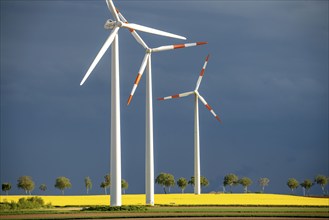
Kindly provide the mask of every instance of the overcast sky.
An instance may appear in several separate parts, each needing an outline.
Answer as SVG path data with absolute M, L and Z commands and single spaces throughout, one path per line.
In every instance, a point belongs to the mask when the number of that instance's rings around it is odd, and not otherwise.
M 147 0 L 141 1 L 115 0 L 114 4 L 119 8 L 128 21 L 186 36 L 186 41 L 139 33 L 150 47 L 208 40 L 208 45 L 152 54 L 153 72 L 155 176 L 162 172 L 172 173 L 176 179 L 180 177 L 190 178 L 193 174 L 193 97 L 158 102 L 155 98 L 193 90 L 206 56 L 210 54 L 208 65 L 199 91 L 224 122 L 219 124 L 203 105 L 199 106 L 200 121 L 201 174 L 209 179 L 210 184 L 203 192 L 222 191 L 223 177 L 230 172 L 242 177 L 247 176 L 253 180 L 250 191 L 260 191 L 257 181 L 260 177 L 268 177 L 271 181 L 265 191 L 273 193 L 291 193 L 286 184 L 288 178 L 293 177 L 300 181 L 313 178 L 318 174 L 329 175 L 328 164 L 328 1 L 199 1 L 179 0 L 165 1 Z M 48 187 L 47 194 L 61 194 L 54 186 L 57 176 L 67 176 L 71 181 L 73 188 L 66 190 L 66 194 L 85 194 L 84 178 L 89 175 L 93 183 L 92 194 L 102 194 L 103 190 L 99 186 L 110 167 L 110 52 L 106 54 L 82 88 L 79 83 L 102 45 L 109 34 L 103 27 L 106 20 L 112 17 L 107 8 L 105 1 L 35 1 L 1 0 L 1 183 L 10 182 L 13 186 L 10 194 L 24 194 L 16 186 L 18 176 L 31 175 L 36 184 L 33 194 L 40 194 L 39 186 L 44 182 Z M 127 108 L 126 103 L 145 52 L 126 29 L 119 32 L 120 40 L 120 70 L 122 154 L 122 177 L 130 183 L 127 193 L 144 193 L 145 133 L 145 75 L 141 81 L 131 104 Z M 311 193 L 321 193 L 320 186 L 313 186 Z M 233 192 L 243 192 L 243 188 L 237 185 Z M 155 193 L 162 193 L 161 187 L 155 186 Z M 303 194 L 299 187 L 296 194 Z M 192 192 L 190 185 L 185 191 Z M 180 192 L 176 186 L 172 191 Z

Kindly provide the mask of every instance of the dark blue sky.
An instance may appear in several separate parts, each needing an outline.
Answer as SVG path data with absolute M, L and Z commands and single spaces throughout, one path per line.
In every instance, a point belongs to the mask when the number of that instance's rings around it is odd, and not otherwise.
M 258 177 L 269 177 L 270 183 L 266 190 L 273 193 L 290 193 L 286 183 L 288 178 L 293 177 L 301 181 L 319 174 L 328 174 L 328 1 L 129 1 L 117 0 L 113 3 L 119 8 L 128 21 L 186 36 L 188 40 L 184 41 L 140 33 L 147 44 L 151 47 L 187 42 L 208 41 L 209 45 L 153 54 L 154 133 L 155 161 L 155 176 L 161 172 L 171 172 L 176 178 L 193 176 L 193 97 L 163 102 L 156 101 L 157 97 L 193 90 L 205 58 L 210 53 L 210 59 L 199 91 L 223 120 L 223 124 L 218 123 L 204 106 L 200 105 L 201 171 L 211 182 L 205 192 L 222 190 L 222 178 L 229 173 L 250 177 L 254 183 L 249 189 L 256 192 L 260 189 L 257 183 Z M 109 169 L 110 147 L 110 52 L 105 55 L 84 86 L 79 86 L 80 81 L 110 32 L 102 27 L 107 19 L 112 18 L 104 1 L 1 1 L 1 182 L 12 182 L 12 194 L 24 194 L 15 187 L 18 177 L 24 175 L 31 175 L 37 186 L 33 194 L 40 194 L 39 185 L 45 183 L 48 187 L 48 194 L 61 194 L 53 186 L 58 175 L 70 178 L 73 186 L 66 194 L 85 194 L 83 179 L 89 175 L 93 182 L 92 194 L 103 194 L 99 186 Z M 128 193 L 144 193 L 145 115 L 145 79 L 143 76 L 130 107 L 125 105 L 144 55 L 144 49 L 137 43 L 127 30 L 121 29 L 120 34 L 120 54 L 122 145 L 122 175 L 129 183 Z M 310 193 L 320 193 L 320 186 L 314 186 Z M 161 187 L 155 186 L 156 193 L 162 193 Z M 238 186 L 233 191 L 242 192 L 242 187 Z M 185 191 L 192 192 L 192 186 Z

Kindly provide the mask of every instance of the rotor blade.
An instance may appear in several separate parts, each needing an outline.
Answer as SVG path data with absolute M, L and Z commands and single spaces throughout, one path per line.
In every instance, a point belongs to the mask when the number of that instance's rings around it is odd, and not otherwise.
M 179 98 L 187 96 L 194 94 L 194 91 L 190 91 L 192 92 L 187 92 L 174 95 L 161 98 L 158 98 L 159 101 L 170 99 L 177 98 Z
M 140 31 L 157 35 L 159 35 L 174 38 L 186 40 L 186 38 L 182 36 L 178 35 L 163 31 L 152 28 L 151 28 L 144 26 L 132 23 L 123 23 L 122 26 L 123 27 Z
M 150 53 L 146 53 L 143 60 L 137 76 L 134 83 L 133 87 L 127 102 L 127 105 L 129 105 L 135 92 L 138 85 L 145 69 L 147 64 L 148 59 L 150 55 Z
M 120 21 L 120 19 L 118 15 L 115 7 L 112 1 L 113 0 L 106 0 L 106 1 L 108 8 L 115 19 L 116 21 Z
M 197 94 L 201 101 L 205 106 L 213 115 L 221 124 L 222 122 L 218 115 L 216 115 L 216 114 L 212 108 L 211 107 L 200 94 L 197 93 Z
M 202 45 L 209 43 L 207 42 L 195 42 L 197 43 L 193 43 L 181 44 L 171 45 L 163 46 L 155 48 L 152 48 L 152 52 L 158 52 L 167 50 L 171 50 L 183 48 Z
M 146 50 L 148 47 L 147 45 L 139 35 L 134 29 L 129 29 L 129 30 L 137 42 L 142 45 Z M 128 22 L 123 15 L 122 15 L 118 9 L 116 9 L 117 12 L 122 22 L 127 23 L 128 23 Z
M 207 65 L 208 61 L 210 55 L 209 54 L 206 58 L 205 62 L 201 71 L 199 75 L 199 78 L 198 78 L 195 90 L 199 90 L 198 89 L 201 83 L 202 79 L 203 76 Z
M 84 83 L 91 73 L 95 67 L 107 50 L 110 46 L 114 39 L 119 29 L 119 27 L 115 27 L 108 38 L 107 39 L 104 44 L 100 50 L 89 68 L 87 72 L 83 78 L 80 84 L 80 86 L 84 84 Z

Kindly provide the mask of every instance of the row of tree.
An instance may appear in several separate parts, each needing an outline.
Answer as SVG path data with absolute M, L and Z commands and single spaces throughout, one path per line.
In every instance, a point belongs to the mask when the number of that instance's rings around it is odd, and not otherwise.
M 30 176 L 22 176 L 18 178 L 17 183 L 17 188 L 21 189 L 25 191 L 25 194 L 27 194 L 31 195 L 31 193 L 35 188 L 35 183 Z M 57 178 L 56 178 L 55 182 L 54 187 L 60 190 L 62 194 L 64 194 L 64 190 L 72 187 L 72 185 L 70 181 L 67 177 L 61 176 Z M 101 182 L 100 187 L 104 189 L 105 194 L 107 194 L 107 190 L 111 185 L 111 181 L 110 174 L 108 174 L 104 176 L 104 181 Z M 88 176 L 84 178 L 84 184 L 86 189 L 86 193 L 89 194 L 89 191 L 92 187 L 92 182 L 91 180 Z M 2 191 L 4 191 L 8 196 L 8 192 L 11 190 L 12 186 L 11 183 L 5 182 L 7 183 L 2 183 Z M 126 180 L 122 179 L 121 184 L 123 192 L 124 194 L 126 189 L 128 189 L 128 183 Z M 45 184 L 41 184 L 38 188 L 42 191 L 46 191 L 47 189 L 47 185 Z
M 309 191 L 313 185 L 314 186 L 316 184 L 320 185 L 323 193 L 324 195 L 329 193 L 328 192 L 326 193 L 325 191 L 325 187 L 328 183 L 329 179 L 329 177 L 323 176 L 324 175 L 319 175 L 314 178 L 314 182 L 310 179 L 305 179 L 303 182 L 299 183 L 299 181 L 294 178 L 289 178 L 287 182 L 287 186 L 292 190 L 292 192 L 300 186 L 302 187 L 304 196 L 307 195 L 309 195 Z
M 175 187 L 175 183 L 181 190 L 183 194 L 185 189 L 189 184 L 194 186 L 194 177 L 191 177 L 189 181 L 183 177 L 179 178 L 176 183 L 174 175 L 167 173 L 161 173 L 156 177 L 155 183 L 162 186 L 165 193 L 167 194 L 166 187 L 170 193 L 170 188 Z M 323 175 L 317 175 L 314 179 L 314 181 L 307 179 L 300 183 L 294 178 L 289 178 L 287 182 L 287 186 L 293 191 L 300 186 L 303 188 L 304 195 L 308 195 L 309 190 L 313 185 L 317 184 L 321 186 L 323 194 L 326 194 L 325 190 L 325 186 L 328 184 L 329 178 Z M 224 176 L 223 183 L 223 190 L 224 194 L 226 191 L 225 187 L 228 186 L 230 187 L 230 191 L 232 194 L 232 187 L 238 185 L 242 185 L 244 192 L 248 192 L 248 187 L 254 182 L 250 178 L 246 177 L 238 178 L 238 176 L 232 173 L 231 173 Z M 261 188 L 261 192 L 264 192 L 270 181 L 268 177 L 262 177 L 258 179 L 258 183 Z M 200 179 L 200 183 L 201 187 L 206 187 L 210 184 L 207 178 L 201 175 Z
M 172 186 L 173 188 L 177 182 L 177 185 L 181 190 L 183 194 L 184 192 L 184 191 L 188 184 L 189 185 L 194 186 L 195 184 L 195 178 L 193 177 L 190 178 L 190 180 L 185 179 L 187 178 L 182 177 L 177 180 L 178 181 L 176 182 L 174 177 L 172 174 L 166 173 L 160 173 L 155 180 L 155 183 L 163 187 L 164 192 L 166 195 L 167 191 L 166 188 L 168 188 L 169 193 Z M 200 179 L 200 183 L 201 187 L 207 187 L 209 184 L 209 182 L 207 178 L 203 176 L 201 176 Z
M 313 181 L 309 179 L 305 179 L 304 181 L 300 183 L 294 178 L 289 178 L 287 182 L 287 186 L 292 190 L 292 192 L 300 186 L 303 188 L 304 195 L 307 195 L 311 187 L 316 184 L 320 185 L 322 190 L 323 194 L 326 194 L 325 190 L 325 186 L 328 184 L 329 178 L 323 175 L 317 175 L 314 179 Z M 231 173 L 231 174 L 226 175 L 224 178 L 223 185 L 224 187 L 228 185 L 230 186 L 230 190 L 232 193 L 232 191 L 231 187 L 235 185 L 241 184 L 244 188 L 244 192 L 248 192 L 248 186 L 252 185 L 252 181 L 250 178 L 246 177 L 239 179 L 237 175 Z M 258 182 L 261 187 L 263 192 L 265 191 L 265 187 L 269 184 L 270 180 L 268 178 L 264 177 L 263 178 L 259 178 Z
M 170 192 L 170 189 L 176 185 L 181 189 L 183 194 L 185 189 L 188 185 L 194 186 L 195 182 L 194 177 L 190 177 L 189 181 L 185 177 L 181 177 L 176 181 L 173 175 L 168 173 L 161 173 L 155 178 L 155 183 L 163 187 L 164 193 Z M 287 186 L 291 189 L 292 193 L 300 186 L 303 190 L 304 195 L 308 195 L 310 188 L 316 184 L 320 185 L 322 190 L 323 194 L 326 194 L 325 187 L 328 183 L 329 177 L 322 175 L 317 175 L 313 181 L 310 179 L 306 179 L 300 183 L 294 178 L 289 178 L 287 182 Z M 228 185 L 232 194 L 232 187 L 239 185 L 243 186 L 244 192 L 248 192 L 248 188 L 253 182 L 250 178 L 246 177 L 238 178 L 238 176 L 232 173 L 231 173 L 224 176 L 223 183 L 223 192 L 226 193 L 226 188 Z M 30 176 L 20 176 L 17 181 L 17 187 L 24 190 L 26 194 L 32 195 L 31 194 L 35 187 L 35 183 Z M 54 187 L 60 190 L 62 194 L 64 194 L 64 190 L 73 187 L 69 179 L 63 176 L 59 176 L 55 181 Z M 104 177 L 104 181 L 101 182 L 100 187 L 104 189 L 104 193 L 107 194 L 107 190 L 111 185 L 111 181 L 110 174 L 106 174 Z M 261 188 L 261 192 L 265 192 L 265 187 L 269 185 L 270 180 L 266 177 L 258 178 L 258 183 Z M 88 176 L 84 178 L 84 184 L 86 189 L 86 193 L 89 194 L 89 191 L 92 187 L 92 180 Z M 12 189 L 11 183 L 2 183 L 2 189 L 8 196 L 8 192 Z M 205 177 L 201 175 L 200 183 L 201 187 L 207 187 L 209 184 L 209 180 Z M 124 195 L 129 186 L 126 180 L 122 179 L 121 184 L 122 189 Z M 47 191 L 47 184 L 41 184 L 38 188 L 42 191 Z

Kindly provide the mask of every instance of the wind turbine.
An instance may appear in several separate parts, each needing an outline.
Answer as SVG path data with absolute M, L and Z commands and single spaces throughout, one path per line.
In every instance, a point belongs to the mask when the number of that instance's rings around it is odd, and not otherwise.
M 195 87 L 194 91 L 187 92 L 174 95 L 161 98 L 158 98 L 158 100 L 165 100 L 169 99 L 185 97 L 185 96 L 194 95 L 195 99 L 194 100 L 195 107 L 194 120 L 194 179 L 195 177 L 194 192 L 196 194 L 200 194 L 201 192 L 200 181 L 200 149 L 199 128 L 199 115 L 198 100 L 200 99 L 201 101 L 205 106 L 213 115 L 220 123 L 222 121 L 219 117 L 210 106 L 203 97 L 199 94 L 198 90 L 202 80 L 208 61 L 209 57 L 209 54 L 206 58 L 205 62 L 201 71 Z
M 140 81 L 144 71 L 147 65 L 146 84 L 146 204 L 154 205 L 154 176 L 153 141 L 153 106 L 152 99 L 153 101 L 152 91 L 152 72 L 151 55 L 153 52 L 157 52 L 182 48 L 201 45 L 208 43 L 206 42 L 195 42 L 197 43 L 180 44 L 163 46 L 155 48 L 150 48 L 145 44 L 142 46 L 146 49 L 146 53 L 143 60 L 137 76 L 134 82 L 132 90 L 127 102 L 128 106 L 132 100 L 134 94 Z
M 111 13 L 115 19 L 115 21 L 108 19 L 103 27 L 106 29 L 111 29 L 112 31 L 89 68 L 79 85 L 83 85 L 86 80 L 94 69 L 109 47 L 112 45 L 111 70 L 111 160 L 111 186 L 111 198 L 110 202 L 111 206 L 122 206 L 121 193 L 121 134 L 120 109 L 119 66 L 119 41 L 118 32 L 121 27 L 129 29 L 132 34 L 136 30 L 149 33 L 173 38 L 184 39 L 187 38 L 170 33 L 136 24 L 126 22 L 121 20 L 112 0 L 106 0 L 107 5 Z
M 146 144 L 145 159 L 146 157 L 145 166 L 145 181 L 146 203 L 148 205 L 154 205 L 154 162 L 153 139 L 153 106 L 152 99 L 153 101 L 152 90 L 152 86 L 151 55 L 153 52 L 157 52 L 177 49 L 207 44 L 207 42 L 200 42 L 184 44 L 180 44 L 163 46 L 155 48 L 150 48 L 143 40 L 136 31 L 130 31 L 136 40 L 138 42 L 144 47 L 145 51 L 145 55 L 141 65 L 140 69 L 136 78 L 134 84 L 133 88 L 126 104 L 129 105 L 131 101 L 143 74 L 147 66 L 146 85 Z M 128 23 L 128 22 L 120 12 L 121 11 L 117 10 L 118 15 L 123 22 Z

